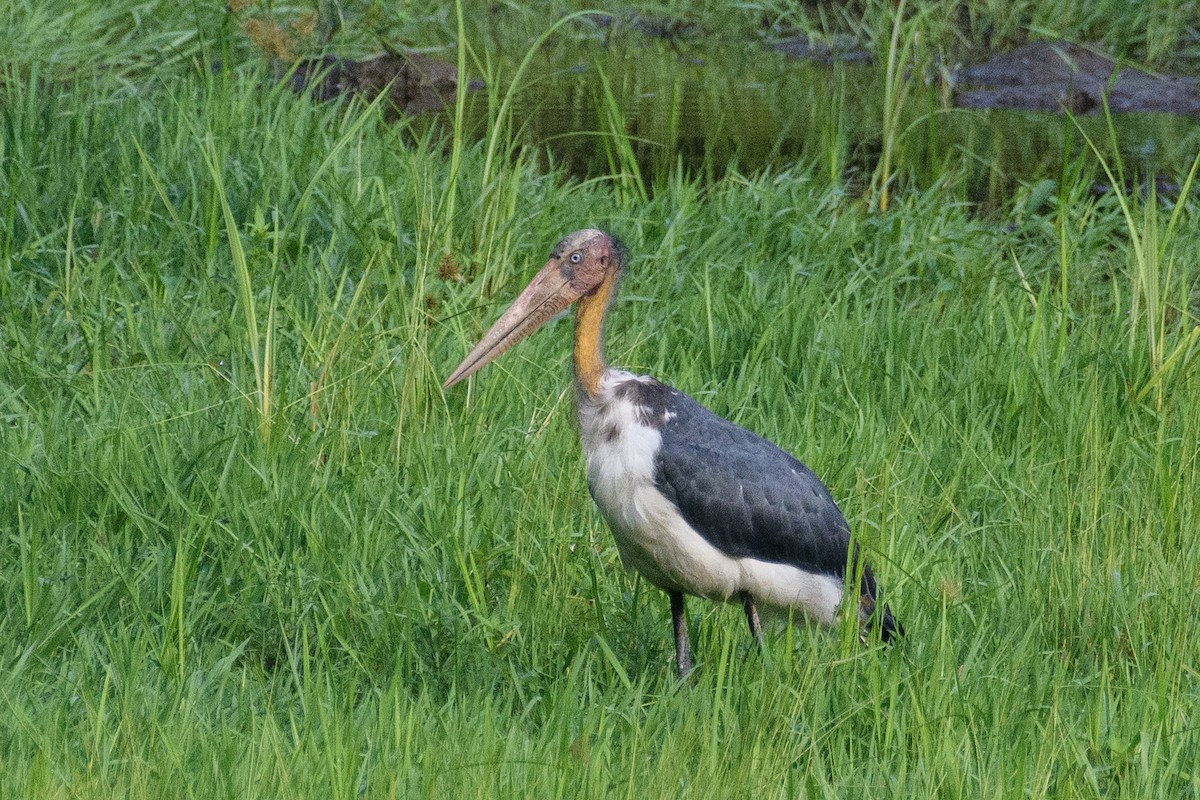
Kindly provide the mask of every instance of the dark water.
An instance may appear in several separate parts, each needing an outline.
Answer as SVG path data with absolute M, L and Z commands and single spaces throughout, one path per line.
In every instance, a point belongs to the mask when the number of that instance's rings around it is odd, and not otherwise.
M 512 106 L 512 123 L 521 141 L 581 178 L 637 171 L 649 188 L 679 165 L 690 175 L 715 179 L 731 169 L 745 173 L 802 163 L 854 185 L 866 186 L 880 158 L 884 131 L 883 67 L 861 62 L 822 64 L 789 58 L 758 42 L 678 43 L 641 35 L 610 41 L 563 37 L 540 49 L 519 84 Z M 969 199 L 999 202 L 1022 184 L 1059 176 L 1064 162 L 1074 163 L 1088 145 L 1067 115 L 1057 113 L 956 109 L 949 105 L 949 91 L 942 83 L 911 73 L 893 158 L 898 182 L 922 187 L 949 176 Z M 1129 174 L 1166 176 L 1160 185 L 1181 181 L 1200 148 L 1200 128 L 1194 119 L 1163 114 L 1116 114 L 1116 149 L 1102 114 L 1075 118 L 1108 158 L 1118 154 Z M 496 102 L 487 92 L 502 94 L 525 51 L 501 52 L 493 53 L 495 69 L 489 88 L 469 96 L 469 126 L 477 136 L 486 136 Z

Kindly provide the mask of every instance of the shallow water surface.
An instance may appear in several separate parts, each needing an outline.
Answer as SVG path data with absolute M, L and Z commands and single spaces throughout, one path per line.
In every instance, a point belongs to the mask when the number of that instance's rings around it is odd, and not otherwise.
M 680 42 L 643 36 L 579 39 L 562 36 L 541 47 L 518 87 L 513 101 L 513 126 L 521 131 L 521 139 L 580 178 L 637 170 L 651 185 L 679 164 L 687 173 L 713 179 L 732 169 L 746 173 L 803 162 L 857 186 L 864 185 L 878 162 L 884 130 L 883 68 L 864 59 L 823 63 L 787 57 L 766 44 L 754 41 Z M 948 87 L 941 81 L 910 74 L 893 163 L 902 178 L 927 186 L 949 172 L 960 176 L 971 199 L 999 201 L 1023 182 L 1058 177 L 1064 159 L 1073 160 L 1087 145 L 1065 113 L 953 108 Z M 1114 115 L 1120 156 L 1135 173 L 1182 177 L 1200 147 L 1200 128 L 1195 119 L 1164 114 L 1131 113 Z M 469 98 L 469 124 L 475 135 L 485 136 L 489 123 L 488 92 L 503 93 L 525 50 L 490 52 L 500 80 Z M 1081 127 L 1109 156 L 1109 137 L 1103 115 L 1075 116 Z

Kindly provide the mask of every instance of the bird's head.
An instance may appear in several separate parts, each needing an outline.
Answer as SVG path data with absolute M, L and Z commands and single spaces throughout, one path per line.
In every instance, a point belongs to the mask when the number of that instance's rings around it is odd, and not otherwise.
M 527 336 L 576 301 L 594 294 L 607 280 L 614 279 L 624 266 L 625 254 L 623 247 L 615 238 L 598 229 L 584 229 L 565 236 L 553 249 L 548 261 L 444 383 L 443 390 L 451 387 L 495 359 L 511 346 Z

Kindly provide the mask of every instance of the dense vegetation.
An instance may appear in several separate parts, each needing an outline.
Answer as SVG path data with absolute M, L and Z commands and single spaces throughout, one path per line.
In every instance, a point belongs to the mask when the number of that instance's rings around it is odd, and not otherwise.
M 1200 794 L 1200 637 L 1193 617 L 1200 590 L 1200 240 L 1186 169 L 1173 199 L 1137 191 L 1077 138 L 1072 162 L 980 214 L 951 172 L 914 180 L 901 161 L 889 206 L 821 163 L 704 181 L 677 174 L 643 184 L 615 148 L 614 174 L 573 180 L 521 145 L 498 90 L 488 97 L 497 123 L 483 141 L 391 121 L 377 104 L 319 104 L 274 85 L 239 22 L 220 5 L 13 3 L 0 17 L 15 43 L 0 83 L 0 797 L 741 797 L 1191 797 Z M 871 558 L 910 636 L 898 649 L 860 645 L 854 630 L 776 629 L 761 657 L 753 651 L 738 607 L 691 603 L 697 683 L 675 680 L 666 597 L 625 574 L 585 487 L 567 376 L 569 320 L 560 320 L 465 385 L 443 395 L 439 383 L 564 232 L 592 224 L 611 228 L 635 254 L 608 332 L 613 362 L 663 377 L 724 415 L 791 449 L 826 479 Z M 1125 17 L 1084 18 L 1081 4 L 1017 4 L 1006 37 L 1052 22 L 1159 61 L 1189 40 L 1175 7 L 1138 35 Z M 456 17 L 366 3 L 341 12 L 409 37 L 456 35 Z M 726 10 L 714 1 L 696 12 L 754 24 L 815 24 L 791 7 Z M 974 36 L 985 11 L 946 13 L 930 1 L 920 13 L 965 22 L 955 35 Z M 483 12 L 467 8 L 464 33 L 483 38 Z

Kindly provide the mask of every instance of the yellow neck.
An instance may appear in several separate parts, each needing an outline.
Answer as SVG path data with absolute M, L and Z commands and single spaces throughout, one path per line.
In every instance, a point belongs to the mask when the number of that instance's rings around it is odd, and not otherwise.
M 579 301 L 575 324 L 573 357 L 575 377 L 578 384 L 590 397 L 597 396 L 602 375 L 607 366 L 603 353 L 603 324 L 605 312 L 614 292 L 616 283 L 615 273 L 609 273 L 597 288 Z

